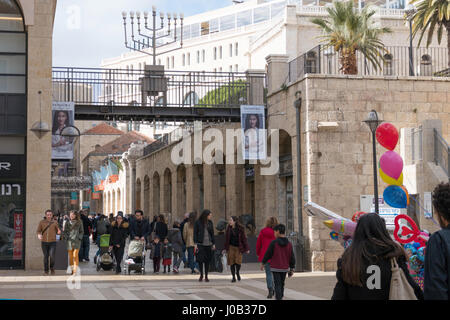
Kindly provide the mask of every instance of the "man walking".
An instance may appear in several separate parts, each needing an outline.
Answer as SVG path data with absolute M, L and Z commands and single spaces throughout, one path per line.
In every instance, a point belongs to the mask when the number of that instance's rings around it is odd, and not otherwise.
M 89 256 L 90 244 L 89 239 L 90 235 L 90 231 L 92 228 L 92 224 L 90 220 L 87 215 L 89 215 L 88 214 L 87 210 L 82 210 L 80 216 L 83 224 L 84 232 L 83 238 L 80 250 L 79 257 L 80 263 L 84 260 L 88 262 L 90 261 Z
M 147 239 L 150 233 L 150 229 L 149 224 L 147 220 L 143 218 L 143 211 L 138 209 L 139 210 L 135 210 L 135 218 L 131 221 L 130 230 L 130 236 L 131 240 L 139 240 L 144 241 L 145 239 L 146 243 L 148 239 Z
M 264 265 L 271 259 L 270 266 L 273 275 L 275 290 L 275 296 L 277 300 L 281 300 L 284 295 L 284 287 L 286 275 L 288 272 L 290 277 L 291 277 L 295 268 L 295 258 L 292 245 L 285 236 L 285 225 L 279 224 L 273 228 L 276 239 L 271 242 L 266 252 L 262 261 L 261 270 L 264 270 Z
M 54 266 L 55 262 L 56 244 L 56 235 L 61 233 L 57 222 L 53 218 L 53 212 L 50 210 L 46 210 L 45 214 L 45 218 L 40 222 L 37 228 L 37 234 L 38 238 L 41 242 L 41 245 L 44 256 L 44 274 L 48 275 L 50 271 L 53 276 L 55 273 Z M 48 263 L 50 258 L 50 264 Z

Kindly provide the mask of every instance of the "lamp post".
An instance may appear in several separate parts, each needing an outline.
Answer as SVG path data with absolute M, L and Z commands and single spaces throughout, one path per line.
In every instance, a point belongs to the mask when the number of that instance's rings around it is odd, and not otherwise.
M 408 5 L 405 10 L 406 18 L 408 20 L 409 24 L 410 37 L 409 56 L 409 72 L 410 76 L 414 76 L 413 54 L 413 48 L 412 27 L 412 21 L 415 14 L 417 10 L 413 4 L 408 4 Z
M 375 211 L 378 215 L 379 213 L 378 190 L 378 188 L 377 167 L 376 148 L 376 132 L 378 125 L 384 121 L 378 119 L 378 115 L 376 111 L 375 110 L 371 110 L 369 114 L 367 119 L 363 121 L 367 124 L 372 134 L 373 154 L 373 161 L 374 183 L 374 193 Z
M 131 27 L 131 45 L 128 44 L 127 27 L 127 21 L 128 13 L 124 11 L 122 13 L 125 37 L 125 47 L 132 50 L 141 52 L 153 56 L 153 65 L 156 65 L 156 56 L 180 49 L 183 45 L 183 25 L 184 17 L 183 13 L 179 13 L 179 19 L 176 13 L 171 14 L 167 12 L 167 29 L 163 34 L 157 35 L 157 32 L 162 30 L 165 28 L 164 21 L 164 13 L 160 12 L 159 17 L 161 26 L 157 27 L 157 16 L 156 7 L 152 5 L 152 12 L 150 13 L 152 17 L 152 20 L 149 24 L 149 12 L 143 12 L 144 22 L 144 30 L 150 31 L 148 35 L 144 33 L 141 28 L 141 13 L 139 12 L 130 11 L 129 15 Z M 178 35 L 178 31 L 180 31 L 179 39 L 180 41 L 180 47 L 175 48 L 164 52 L 155 52 L 160 48 L 171 44 L 177 42 Z M 157 44 L 157 40 L 167 38 L 172 36 L 173 40 L 163 44 Z M 136 18 L 137 30 L 136 36 L 134 26 Z M 177 29 L 178 18 L 180 22 L 180 29 Z M 144 50 L 150 48 L 152 49 L 151 53 Z M 171 20 L 173 20 L 173 32 L 171 28 Z M 140 35 L 141 39 L 135 40 L 135 37 L 139 37 Z

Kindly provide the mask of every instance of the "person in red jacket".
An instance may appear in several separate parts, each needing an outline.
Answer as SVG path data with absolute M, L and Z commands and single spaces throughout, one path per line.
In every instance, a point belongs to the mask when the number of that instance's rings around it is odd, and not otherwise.
M 256 253 L 258 257 L 258 261 L 262 262 L 264 256 L 271 242 L 275 239 L 275 235 L 273 229 L 278 223 L 277 218 L 273 217 L 269 217 L 266 221 L 265 228 L 262 229 L 257 239 L 256 248 Z M 266 280 L 267 286 L 269 293 L 267 298 L 272 298 L 274 294 L 274 287 L 272 273 L 270 269 L 270 259 L 265 265 Z
M 271 242 L 263 258 L 262 263 L 261 270 L 263 270 L 264 266 L 270 258 L 270 268 L 274 278 L 275 296 L 277 300 L 281 300 L 284 295 L 284 286 L 286 275 L 292 276 L 295 268 L 295 258 L 292 245 L 286 237 L 285 234 L 285 227 L 282 223 L 274 227 L 274 231 L 276 239 Z
M 242 257 L 243 253 L 247 254 L 250 252 L 247 239 L 244 228 L 236 216 L 232 216 L 229 220 L 229 225 L 227 226 L 225 239 L 225 250 L 227 254 L 228 265 L 229 265 L 231 270 L 232 276 L 232 282 L 236 282 L 236 275 L 239 282 L 241 280 L 240 273 L 240 269 L 242 262 Z

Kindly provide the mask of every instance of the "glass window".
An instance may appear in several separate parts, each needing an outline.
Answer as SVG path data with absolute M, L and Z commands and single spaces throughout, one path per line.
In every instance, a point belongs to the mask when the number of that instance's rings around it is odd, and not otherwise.
M 232 57 L 233 53 L 233 51 L 232 44 L 229 44 L 229 56 Z
M 0 51 L 2 53 L 12 53 L 10 52 L 19 53 L 25 53 L 26 49 L 25 34 L 23 33 L 1 33 L 0 31 L 0 44 L 1 42 Z
M 270 16 L 270 13 L 269 6 L 263 6 L 265 7 L 256 8 L 254 9 L 253 16 L 253 23 L 257 23 L 269 20 Z
M 200 51 L 197 51 L 196 53 L 196 57 L 197 63 L 200 63 Z
M 202 50 L 202 62 L 205 62 L 205 50 Z
M 219 46 L 219 59 L 222 59 L 222 46 Z
M 199 23 L 191 25 L 191 38 L 195 38 L 200 36 L 200 24 Z
M 209 21 L 209 33 L 218 32 L 219 30 L 219 19 L 213 19 Z
M 24 154 L 25 152 L 25 142 L 24 137 L 0 137 L 0 154 Z
M 26 83 L 25 76 L 0 76 L 0 93 L 12 93 L 25 94 L 25 85 Z
M 216 60 L 217 60 L 217 47 L 214 47 L 213 50 L 213 59 Z
M 235 28 L 235 16 L 234 14 L 232 15 L 225 16 L 220 18 L 220 31 L 223 31 L 233 29 Z
M 13 0 L 0 0 L 0 31 L 24 31 L 23 20 L 21 13 L 15 1 Z
M 285 2 L 281 2 L 279 3 L 275 3 L 271 5 L 271 18 L 273 18 L 282 13 L 284 8 L 285 8 L 286 3 Z
M 207 22 L 202 22 L 201 25 L 201 35 L 205 35 L 209 34 L 209 21 L 205 21 Z
M 239 49 L 238 48 L 238 44 L 236 41 L 235 46 L 235 56 L 238 56 Z
M 192 26 L 188 25 L 184 25 L 183 28 L 183 40 L 187 40 L 190 39 L 190 27 Z
M 187 65 L 190 65 L 190 53 L 188 53 L 187 56 Z
M 238 64 L 236 64 L 235 67 L 235 72 L 238 72 Z
M 25 68 L 26 66 L 26 56 L 24 55 L 1 55 L 0 53 L 0 74 L 20 74 L 24 75 L 26 72 Z
M 237 13 L 237 27 L 239 27 L 249 25 L 252 23 L 252 10 L 249 10 L 245 11 Z
M 186 58 L 185 54 L 182 54 L 182 66 L 185 66 L 186 62 Z
M 171 64 L 172 68 L 174 68 L 175 60 L 174 61 L 174 56 L 172 56 L 171 59 Z

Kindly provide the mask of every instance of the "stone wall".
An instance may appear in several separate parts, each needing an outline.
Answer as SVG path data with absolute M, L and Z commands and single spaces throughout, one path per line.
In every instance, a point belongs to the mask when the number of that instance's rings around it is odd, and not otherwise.
M 302 109 L 301 113 L 303 186 L 307 186 L 309 200 L 325 207 L 349 219 L 359 209 L 360 195 L 373 194 L 373 178 L 372 141 L 369 129 L 362 121 L 366 119 L 369 111 L 373 109 L 378 112 L 379 118 L 392 123 L 399 129 L 406 127 L 416 127 L 426 119 L 439 119 L 442 123 L 442 136 L 450 142 L 450 78 L 397 78 L 342 76 L 328 76 L 307 74 L 305 78 L 289 84 L 288 89 L 269 92 L 268 105 L 268 114 L 282 114 L 269 120 L 269 127 L 284 128 L 291 133 L 294 148 L 295 109 L 293 105 L 296 91 L 302 91 Z M 330 271 L 336 269 L 336 260 L 342 252 L 340 245 L 329 237 L 330 230 L 314 219 L 303 217 L 307 220 L 304 230 L 308 243 L 308 255 L 312 270 Z M 377 143 L 377 155 L 378 159 L 386 150 Z M 387 185 L 379 178 L 378 182 L 381 195 Z M 400 153 L 400 143 L 394 151 Z M 433 226 L 427 225 L 429 231 L 434 231 Z M 293 147 L 293 157 L 297 154 Z M 276 73 L 271 79 L 277 79 Z M 278 87 L 273 83 L 272 88 Z M 269 86 L 271 77 L 269 73 Z

